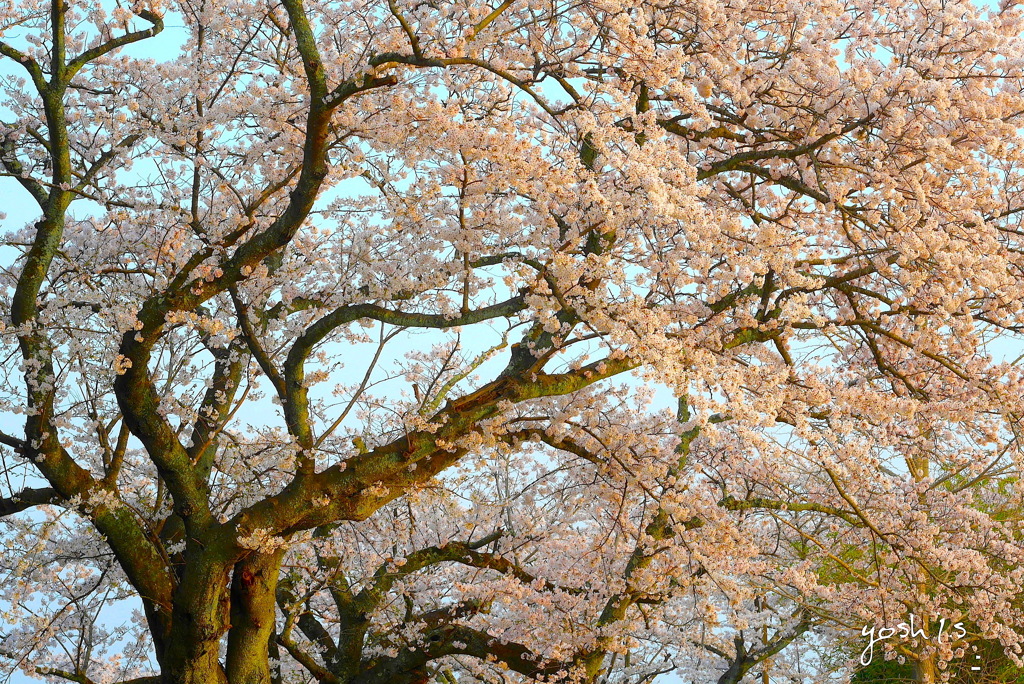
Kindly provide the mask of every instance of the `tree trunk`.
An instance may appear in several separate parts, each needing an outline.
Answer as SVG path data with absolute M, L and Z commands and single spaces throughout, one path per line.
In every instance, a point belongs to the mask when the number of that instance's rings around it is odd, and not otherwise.
M 934 684 L 937 680 L 937 676 L 934 655 L 922 656 L 923 659 L 914 661 L 914 682 L 917 684 Z
M 275 596 L 281 561 L 284 553 L 283 549 L 269 554 L 254 554 L 236 564 L 231 583 L 231 623 L 228 639 L 226 665 L 228 680 L 233 684 L 270 684 L 271 678 L 269 663 L 269 643 L 275 632 L 276 601 Z
M 728 669 L 723 673 L 717 681 L 717 684 L 738 684 L 757 661 L 748 657 L 748 653 L 742 636 L 734 637 L 734 643 L 736 650 L 736 656 L 730 660 Z
M 200 551 L 188 563 L 181 583 L 175 592 L 173 602 L 172 624 L 162 665 L 162 680 L 164 684 L 226 684 L 228 680 L 220 661 L 220 641 L 229 626 L 226 619 L 228 567 L 222 563 L 211 559 L 212 554 Z
M 717 684 L 739 684 L 747 672 L 750 668 L 747 662 L 738 659 L 731 661 L 728 669 L 721 676 L 717 681 Z

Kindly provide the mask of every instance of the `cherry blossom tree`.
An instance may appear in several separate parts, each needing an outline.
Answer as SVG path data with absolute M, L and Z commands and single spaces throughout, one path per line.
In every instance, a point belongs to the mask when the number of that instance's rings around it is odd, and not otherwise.
M 1023 563 L 1019 435 L 1024 379 L 1016 359 L 1023 330 L 1023 14 L 1010 3 L 992 9 L 964 0 L 656 0 L 459 0 L 114 1 L 0 2 L 4 198 L 37 218 L 4 236 L 2 361 L 3 461 L 0 662 L 5 671 L 85 683 L 649 682 L 670 672 L 694 682 L 827 681 L 830 668 L 805 654 L 824 643 L 853 644 L 866 624 L 889 628 L 915 614 L 929 632 L 944 618 L 1021 664 Z M 919 682 L 941 681 L 969 642 L 910 636 L 876 646 L 911 663 Z

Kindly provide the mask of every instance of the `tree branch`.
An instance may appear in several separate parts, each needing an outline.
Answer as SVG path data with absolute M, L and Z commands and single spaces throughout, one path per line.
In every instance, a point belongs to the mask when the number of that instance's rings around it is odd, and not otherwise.
M 68 82 L 87 64 L 119 48 L 157 35 L 164 29 L 163 17 L 150 10 L 144 9 L 136 12 L 137 16 L 152 24 L 150 28 L 138 31 L 129 32 L 85 51 L 70 61 L 67 66 L 65 78 Z
M 55 503 L 61 499 L 53 488 L 28 488 L 7 498 L 0 498 L 0 518 L 18 513 L 34 506 Z

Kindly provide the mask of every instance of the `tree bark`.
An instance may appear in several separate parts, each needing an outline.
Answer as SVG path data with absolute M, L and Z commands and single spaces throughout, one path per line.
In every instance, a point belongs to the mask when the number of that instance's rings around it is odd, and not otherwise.
M 226 665 L 227 677 L 231 684 L 269 684 L 271 680 L 269 661 L 269 643 L 275 632 L 276 601 L 275 597 L 281 562 L 284 553 L 283 549 L 269 554 L 255 553 L 236 564 L 232 579 L 230 595 L 231 605 L 230 609 L 231 623 L 228 638 Z
M 922 659 L 914 661 L 914 682 L 917 684 L 934 684 L 937 680 L 937 675 L 934 656 L 931 655 L 927 656 L 922 656 Z
M 213 552 L 189 550 L 196 555 L 188 560 L 183 579 L 175 593 L 173 602 L 172 625 L 162 665 L 162 681 L 166 684 L 227 684 L 228 680 L 220 659 L 220 640 L 229 627 L 227 620 L 228 588 L 228 566 L 213 557 Z

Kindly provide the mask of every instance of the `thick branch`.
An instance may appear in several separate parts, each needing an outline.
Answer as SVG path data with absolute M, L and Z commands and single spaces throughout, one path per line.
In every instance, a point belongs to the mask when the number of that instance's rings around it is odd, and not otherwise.
M 804 511 L 818 512 L 827 515 L 840 518 L 854 526 L 861 526 L 861 522 L 855 513 L 830 506 L 811 502 L 791 502 L 755 497 L 739 500 L 731 496 L 725 496 L 719 504 L 728 510 L 735 511 L 753 510 L 762 509 L 799 512 Z
M 3 55 L 17 62 L 28 72 L 37 91 L 41 93 L 46 90 L 47 86 L 44 75 L 40 66 L 35 60 L 7 43 L 0 41 L 0 55 Z
M 374 664 L 352 680 L 352 684 L 410 684 L 421 681 L 425 666 L 431 661 L 450 655 L 467 655 L 483 660 L 496 660 L 516 672 L 533 680 L 551 676 L 565 669 L 565 663 L 549 663 L 521 644 L 502 641 L 480 630 L 460 625 L 447 624 L 427 631 L 422 641 L 414 648 L 405 648 L 394 657 Z
M 9 133 L 4 136 L 3 143 L 0 153 L 0 161 L 7 172 L 19 182 L 22 186 L 33 198 L 40 207 L 44 207 L 48 203 L 49 195 L 42 184 L 29 176 L 21 162 L 17 159 L 13 136 Z
M 34 506 L 55 503 L 61 499 L 53 488 L 28 488 L 7 498 L 0 499 L 0 518 L 18 513 Z
M 256 504 L 235 516 L 231 523 L 239 535 L 250 534 L 252 529 L 260 528 L 286 534 L 340 520 L 363 520 L 386 503 L 400 496 L 411 487 L 427 481 L 460 459 L 464 452 L 452 445 L 476 428 L 480 422 L 497 414 L 506 402 L 513 404 L 537 398 L 569 394 L 605 379 L 633 369 L 639 364 L 629 359 L 609 359 L 595 362 L 561 374 L 538 374 L 529 378 L 505 376 L 466 396 L 450 402 L 431 419 L 441 427 L 435 432 L 414 432 L 303 479 L 294 481 L 279 494 Z
M 526 307 L 522 297 L 515 298 L 454 317 L 393 311 L 375 304 L 350 305 L 339 308 L 315 322 L 293 344 L 285 362 L 283 403 L 286 423 L 290 432 L 303 450 L 310 450 L 315 446 L 309 421 L 308 393 L 305 381 L 305 361 L 315 346 L 340 326 L 358 320 L 367 318 L 398 326 L 440 328 L 468 325 L 496 318 L 510 316 Z

